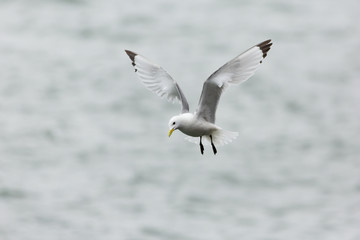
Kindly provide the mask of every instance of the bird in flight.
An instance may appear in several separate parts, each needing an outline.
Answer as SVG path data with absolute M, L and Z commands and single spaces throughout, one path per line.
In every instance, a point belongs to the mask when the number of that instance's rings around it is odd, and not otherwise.
M 215 124 L 215 119 L 216 111 L 220 97 L 224 90 L 231 84 L 239 84 L 245 81 L 251 77 L 267 55 L 272 44 L 270 39 L 258 44 L 250 48 L 225 64 L 216 71 L 204 82 L 202 91 L 197 110 L 193 113 L 189 113 L 189 105 L 183 92 L 176 81 L 160 66 L 151 62 L 150 60 L 134 52 L 128 50 L 124 50 L 131 60 L 136 73 L 138 77 L 147 88 L 159 96 L 171 101 L 179 100 L 183 106 L 180 114 L 172 117 L 169 122 L 169 131 L 168 136 L 170 137 L 175 130 L 179 130 L 190 137 L 189 140 L 199 137 L 199 141 L 201 154 L 204 154 L 203 138 L 207 140 L 211 145 L 214 154 L 218 153 L 215 145 L 221 145 L 229 143 L 238 136 L 238 133 L 225 130 Z

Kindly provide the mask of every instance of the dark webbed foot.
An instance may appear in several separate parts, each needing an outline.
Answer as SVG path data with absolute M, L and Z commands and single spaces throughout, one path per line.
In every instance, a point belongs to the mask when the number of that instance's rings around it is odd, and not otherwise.
M 202 143 L 202 136 L 200 136 L 200 149 L 202 156 L 204 152 L 204 147 Z
M 214 144 L 212 139 L 212 135 L 210 135 L 211 143 L 214 155 L 216 155 L 217 151 L 217 150 Z

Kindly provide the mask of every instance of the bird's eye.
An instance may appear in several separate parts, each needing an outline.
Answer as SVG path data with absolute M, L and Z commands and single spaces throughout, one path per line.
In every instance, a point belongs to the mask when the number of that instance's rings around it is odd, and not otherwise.
M 175 123 L 174 121 L 172 125 L 175 125 Z

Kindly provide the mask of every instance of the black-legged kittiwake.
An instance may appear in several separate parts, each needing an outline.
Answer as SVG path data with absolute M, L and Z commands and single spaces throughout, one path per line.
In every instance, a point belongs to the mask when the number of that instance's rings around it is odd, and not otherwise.
M 271 40 L 267 40 L 252 47 L 225 64 L 216 71 L 204 82 L 202 92 L 197 109 L 194 114 L 189 112 L 189 106 L 184 94 L 175 80 L 161 67 L 153 63 L 144 57 L 132 51 L 125 50 L 131 60 L 137 75 L 142 82 L 147 88 L 161 97 L 165 97 L 170 101 L 179 100 L 182 104 L 182 109 L 181 114 L 172 117 L 169 122 L 169 131 L 168 136 L 170 137 L 174 130 L 179 130 L 188 136 L 200 138 L 200 150 L 202 155 L 204 151 L 204 147 L 202 143 L 202 137 L 206 138 L 211 144 L 214 154 L 218 153 L 215 145 L 222 145 L 230 142 L 238 136 L 238 133 L 225 130 L 215 124 L 215 116 L 218 103 L 221 95 L 228 85 L 233 84 L 239 84 L 245 81 L 251 77 L 267 55 L 267 53 L 272 45 Z

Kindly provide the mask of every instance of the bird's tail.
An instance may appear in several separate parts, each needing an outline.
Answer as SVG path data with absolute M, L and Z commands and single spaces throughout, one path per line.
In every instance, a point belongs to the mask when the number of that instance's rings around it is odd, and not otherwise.
M 226 130 L 219 128 L 212 133 L 212 139 L 215 146 L 221 146 L 229 143 L 236 139 L 238 135 L 238 132 L 234 132 Z M 187 140 L 194 143 L 199 143 L 199 138 L 197 137 L 186 137 Z M 210 145 L 211 141 L 210 136 L 203 136 L 203 139 L 206 139 L 206 141 L 203 141 L 204 145 Z
M 215 146 L 221 146 L 229 143 L 236 139 L 238 135 L 238 132 L 234 132 L 226 130 L 220 128 L 218 129 L 212 133 L 212 139 Z M 209 136 L 204 137 L 207 139 L 210 144 L 210 140 L 211 141 Z

